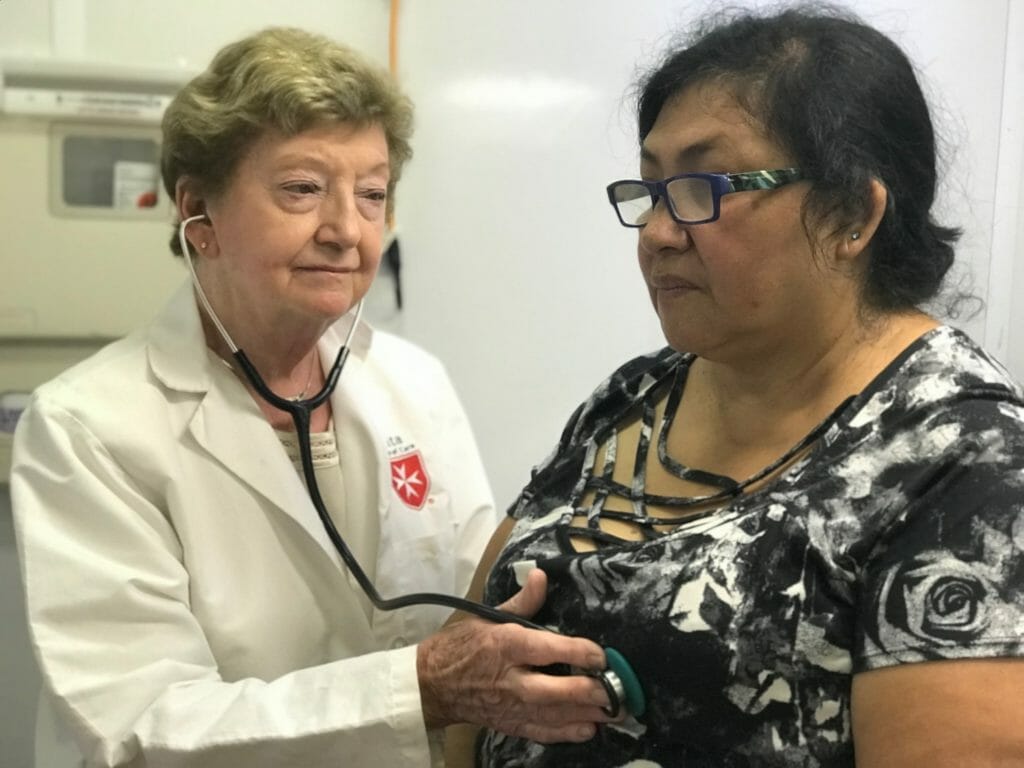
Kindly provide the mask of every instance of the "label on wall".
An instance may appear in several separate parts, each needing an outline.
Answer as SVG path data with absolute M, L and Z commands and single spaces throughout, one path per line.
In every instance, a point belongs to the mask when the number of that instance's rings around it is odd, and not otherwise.
M 3 111 L 10 113 L 57 117 L 83 117 L 129 119 L 158 123 L 171 100 L 169 95 L 38 88 L 8 86 L 3 91 Z
M 157 204 L 158 194 L 157 195 L 158 173 L 157 164 L 131 161 L 115 161 L 113 171 L 113 203 L 115 208 L 122 209 L 151 208 Z

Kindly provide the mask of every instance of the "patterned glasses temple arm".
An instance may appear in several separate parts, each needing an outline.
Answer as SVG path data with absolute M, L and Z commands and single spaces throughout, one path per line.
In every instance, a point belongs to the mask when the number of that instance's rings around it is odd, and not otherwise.
M 801 171 L 795 168 L 784 168 L 786 169 L 765 170 L 731 174 L 724 174 L 728 181 L 732 191 L 770 190 L 791 182 L 803 179 L 804 177 Z

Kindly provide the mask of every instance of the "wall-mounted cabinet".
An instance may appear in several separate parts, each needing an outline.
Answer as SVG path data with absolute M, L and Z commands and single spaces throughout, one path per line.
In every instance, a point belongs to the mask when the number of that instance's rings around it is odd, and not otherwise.
M 0 486 L 7 480 L 14 423 L 28 393 L 42 382 L 96 350 L 100 345 L 145 323 L 185 275 L 180 261 L 171 255 L 167 245 L 171 233 L 172 207 L 159 181 L 160 121 L 164 109 L 186 74 L 48 61 L 2 61 L 0 67 L 0 208 L 4 213 L 0 257 Z
M 174 91 L 187 74 L 47 62 L 3 62 L 0 77 L 0 206 L 6 217 L 0 247 L 0 339 L 73 339 L 118 337 L 147 320 L 184 276 L 180 261 L 171 256 L 167 243 L 171 235 L 172 208 L 159 180 L 159 120 Z

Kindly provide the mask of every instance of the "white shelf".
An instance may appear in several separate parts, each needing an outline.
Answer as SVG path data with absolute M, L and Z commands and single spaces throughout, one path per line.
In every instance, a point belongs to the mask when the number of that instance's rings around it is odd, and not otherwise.
M 0 59 L 0 112 L 20 116 L 108 121 L 122 121 L 157 124 L 175 92 L 193 74 L 185 70 L 141 68 L 94 62 L 78 62 L 38 59 Z

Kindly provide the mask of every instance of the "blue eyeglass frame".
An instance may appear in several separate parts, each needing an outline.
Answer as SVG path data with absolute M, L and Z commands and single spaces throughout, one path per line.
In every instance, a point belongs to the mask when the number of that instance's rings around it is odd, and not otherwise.
M 713 222 L 719 218 L 721 196 L 735 192 L 776 189 L 787 184 L 804 179 L 802 172 L 797 167 L 726 174 L 712 173 L 688 173 L 680 174 L 657 181 L 650 181 L 626 179 L 613 182 L 606 187 L 608 197 L 622 225 L 631 228 L 643 228 L 647 223 L 627 223 L 622 217 L 615 195 L 616 189 L 623 185 L 640 185 L 647 189 L 652 201 L 651 210 L 653 211 L 659 199 L 664 198 L 667 202 L 670 215 L 676 223 L 689 225 Z M 685 178 L 699 178 L 708 181 L 712 191 L 712 213 L 710 217 L 697 220 L 687 220 L 678 215 L 666 186 L 674 181 Z

